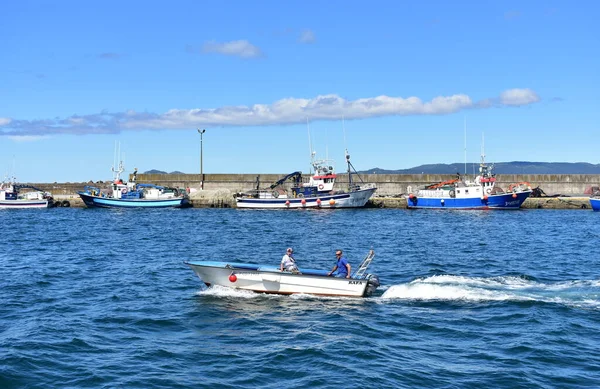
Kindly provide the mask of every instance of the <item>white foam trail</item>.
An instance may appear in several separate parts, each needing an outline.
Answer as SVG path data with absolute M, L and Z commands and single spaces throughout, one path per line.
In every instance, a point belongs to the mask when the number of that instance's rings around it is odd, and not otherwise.
M 426 300 L 460 300 L 483 301 L 523 300 L 530 300 L 533 298 L 502 292 L 492 291 L 483 289 L 460 286 L 427 284 L 412 284 L 398 285 L 391 286 L 381 297 L 385 299 L 403 299 Z
M 528 280 L 521 277 L 509 276 L 494 277 L 490 278 L 457 276 L 449 275 L 436 275 L 423 279 L 419 279 L 412 282 L 413 283 L 417 283 L 421 282 L 431 284 L 451 284 L 464 286 L 487 287 L 504 287 L 514 289 L 528 288 L 539 284 L 534 281 Z
M 393 285 L 382 294 L 381 299 L 433 300 L 482 301 L 536 301 L 569 305 L 578 307 L 595 308 L 600 308 L 600 280 L 583 280 L 565 281 L 551 284 L 547 284 L 514 276 L 506 276 L 486 278 L 445 275 L 440 275 L 415 280 L 405 284 Z

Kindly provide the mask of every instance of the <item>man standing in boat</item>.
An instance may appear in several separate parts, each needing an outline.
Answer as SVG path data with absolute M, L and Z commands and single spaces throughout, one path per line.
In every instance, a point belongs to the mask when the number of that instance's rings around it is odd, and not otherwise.
M 286 253 L 282 258 L 280 266 L 280 271 L 283 272 L 284 270 L 290 272 L 294 273 L 298 273 L 299 271 L 297 266 L 293 257 L 293 249 L 291 248 L 287 248 Z
M 335 254 L 337 259 L 337 262 L 333 269 L 328 273 L 328 277 L 334 274 L 335 277 L 342 278 L 350 278 L 351 272 L 351 266 L 348 262 L 346 258 L 342 254 L 342 250 L 337 250 Z

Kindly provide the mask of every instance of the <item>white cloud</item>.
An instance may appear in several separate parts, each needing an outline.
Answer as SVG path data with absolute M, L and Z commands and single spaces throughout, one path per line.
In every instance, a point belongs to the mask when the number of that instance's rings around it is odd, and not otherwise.
M 501 93 L 500 98 L 500 102 L 502 105 L 513 106 L 520 106 L 535 103 L 540 101 L 540 97 L 531 89 L 526 88 L 524 89 L 513 89 L 507 90 Z
M 203 47 L 203 52 L 208 53 L 216 53 L 224 55 L 235 56 L 243 58 L 255 58 L 263 56 L 262 51 L 256 46 L 245 40 L 239 40 L 222 43 L 219 43 L 214 41 L 206 42 Z
M 10 122 L 11 124 L 12 119 L 10 118 L 4 118 L 0 117 L 0 126 L 4 126 L 9 124 Z
M 302 31 L 299 38 L 299 42 L 304 43 L 314 43 L 316 39 L 314 32 L 311 30 L 307 29 Z
M 379 117 L 418 115 L 439 115 L 455 113 L 468 109 L 488 109 L 494 107 L 512 107 L 532 104 L 540 100 L 536 93 L 529 89 L 511 89 L 501 93 L 499 97 L 493 97 L 474 102 L 468 95 L 458 94 L 447 96 L 439 96 L 425 102 L 417 97 L 393 97 L 384 95 L 353 100 L 347 100 L 335 94 L 320 95 L 310 99 L 289 97 L 276 101 L 271 104 L 256 104 L 249 106 L 227 106 L 216 108 L 174 109 L 161 113 L 138 112 L 131 110 L 116 113 L 102 112 L 98 114 L 76 115 L 64 119 L 18 120 L 0 122 L 0 135 L 11 136 L 34 136 L 66 133 L 71 134 L 105 134 L 131 130 L 173 130 L 200 127 L 233 126 L 263 126 L 297 124 L 304 123 L 307 117 L 313 121 L 320 120 L 361 119 Z

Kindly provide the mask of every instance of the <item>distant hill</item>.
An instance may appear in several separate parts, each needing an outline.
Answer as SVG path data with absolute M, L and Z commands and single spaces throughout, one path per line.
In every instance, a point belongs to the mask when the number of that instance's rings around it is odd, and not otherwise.
M 170 173 L 167 173 L 167 172 L 154 169 L 147 171 L 142 174 L 185 174 L 185 173 L 178 171 L 174 171 Z
M 576 163 L 556 162 L 533 162 L 515 161 L 513 162 L 501 162 L 493 164 L 494 168 L 493 172 L 497 174 L 600 174 L 600 164 L 593 164 L 580 162 Z M 463 174 L 465 170 L 465 163 L 454 163 L 452 164 L 434 164 L 422 165 L 407 169 L 388 170 L 388 169 L 375 168 L 361 171 L 360 173 L 369 174 L 456 174 L 457 172 Z M 467 163 L 467 174 L 473 174 L 478 172 L 479 163 Z

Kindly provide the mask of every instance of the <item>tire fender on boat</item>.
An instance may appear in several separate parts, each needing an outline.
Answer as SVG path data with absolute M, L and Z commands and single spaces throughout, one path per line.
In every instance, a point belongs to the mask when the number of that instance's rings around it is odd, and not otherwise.
M 492 190 L 492 188 L 488 188 L 487 187 L 486 192 L 488 195 L 491 194 Z
M 323 184 L 319 184 L 318 186 L 319 190 L 321 190 L 325 187 L 324 186 Z
M 121 191 L 122 194 L 126 194 L 127 192 L 127 188 L 123 188 Z

